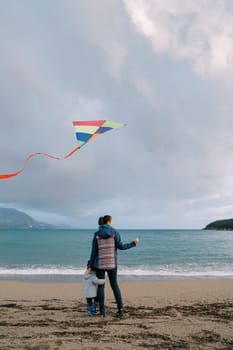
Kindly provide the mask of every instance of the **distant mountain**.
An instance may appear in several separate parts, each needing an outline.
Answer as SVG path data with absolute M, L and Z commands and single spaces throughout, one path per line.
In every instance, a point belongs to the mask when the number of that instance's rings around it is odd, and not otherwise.
M 233 230 L 233 219 L 226 219 L 224 220 L 219 220 L 212 222 L 205 227 L 204 230 Z
M 43 223 L 41 223 L 37 221 L 25 213 L 12 208 L 0 208 L 0 229 L 46 229 L 59 228 L 57 227 L 49 224 Z

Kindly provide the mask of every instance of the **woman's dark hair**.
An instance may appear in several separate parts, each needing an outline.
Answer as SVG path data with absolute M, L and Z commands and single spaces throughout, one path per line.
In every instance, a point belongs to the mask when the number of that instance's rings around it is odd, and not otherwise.
M 98 225 L 101 226 L 104 224 L 103 219 L 103 217 L 99 217 L 98 221 Z
M 112 217 L 109 215 L 105 215 L 103 218 L 103 224 L 106 224 L 112 220 Z

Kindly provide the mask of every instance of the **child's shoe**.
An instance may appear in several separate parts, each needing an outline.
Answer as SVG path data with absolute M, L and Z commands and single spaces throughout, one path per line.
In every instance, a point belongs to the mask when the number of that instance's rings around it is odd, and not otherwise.
M 93 306 L 88 306 L 87 308 L 87 312 L 89 317 L 93 317 Z

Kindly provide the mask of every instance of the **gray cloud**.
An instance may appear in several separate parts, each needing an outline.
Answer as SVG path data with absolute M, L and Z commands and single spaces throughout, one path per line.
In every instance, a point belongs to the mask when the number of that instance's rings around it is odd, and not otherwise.
M 135 31 L 135 25 L 132 21 L 134 3 L 114 1 L 56 1 L 34 3 L 26 1 L 1 3 L 0 46 L 3 53 L 0 58 L 0 111 L 1 115 L 0 172 L 14 171 L 21 167 L 24 159 L 31 152 L 40 151 L 62 156 L 76 146 L 75 138 L 71 122 L 80 119 L 106 119 L 127 123 L 127 127 L 109 132 L 86 146 L 70 159 L 60 162 L 38 157 L 30 162 L 23 174 L 14 179 L 0 182 L 1 205 L 23 208 L 39 218 L 59 222 L 63 221 L 87 227 L 95 225 L 97 216 L 103 213 L 112 213 L 120 227 L 201 227 L 217 215 L 226 216 L 230 214 L 232 189 L 232 157 L 233 143 L 231 135 L 232 125 L 231 73 L 226 81 L 226 71 L 219 70 L 217 78 L 206 68 L 201 77 L 192 70 L 192 66 L 179 60 L 167 49 L 165 53 L 153 49 L 147 38 Z M 164 2 L 162 11 L 167 22 L 169 9 Z M 203 7 L 198 1 L 194 10 L 199 14 Z M 169 26 L 166 33 L 174 38 L 175 32 Z M 225 10 L 221 10 L 220 20 L 224 23 Z M 190 10 L 182 12 L 182 18 L 189 16 Z M 181 9 L 175 1 L 176 14 Z M 219 4 L 211 10 L 218 11 Z M 201 59 L 206 60 L 206 52 Z M 150 14 L 156 13 L 156 7 Z M 227 23 L 230 15 L 226 14 Z
M 194 70 L 200 74 L 215 76 L 232 74 L 233 47 L 232 44 L 233 28 L 232 23 L 233 16 L 232 7 L 229 0 L 223 1 L 215 1 L 214 5 L 212 0 L 191 0 L 188 2 L 184 0 L 124 0 L 125 6 L 130 16 L 138 31 L 150 41 L 154 50 L 159 54 L 167 54 L 179 60 L 189 60 L 193 66 Z

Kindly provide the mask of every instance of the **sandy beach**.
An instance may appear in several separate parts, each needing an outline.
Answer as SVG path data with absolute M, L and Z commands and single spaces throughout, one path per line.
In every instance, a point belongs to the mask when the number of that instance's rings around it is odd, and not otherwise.
M 36 350 L 65 349 L 69 350 L 84 349 L 88 350 L 107 349 L 156 349 L 211 350 L 215 349 L 228 350 L 233 350 L 233 280 L 201 280 L 197 281 L 160 281 L 124 282 L 120 283 L 125 305 L 125 314 L 123 318 L 115 317 L 116 307 L 108 282 L 106 286 L 106 297 L 107 315 L 104 319 L 99 316 L 93 318 L 87 317 L 85 300 L 82 296 L 82 283 L 37 283 L 13 281 L 0 281 L 0 349 Z

